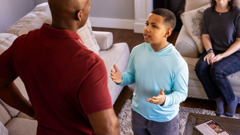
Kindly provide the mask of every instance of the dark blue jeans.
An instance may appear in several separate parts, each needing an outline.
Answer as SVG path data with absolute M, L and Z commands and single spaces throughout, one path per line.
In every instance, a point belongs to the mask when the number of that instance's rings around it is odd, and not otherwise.
M 132 129 L 134 133 L 134 135 L 178 135 L 179 127 L 179 114 L 176 116 L 170 121 L 166 122 L 158 122 L 149 120 L 145 118 L 136 112 L 132 110 Z
M 222 96 L 227 104 L 230 104 L 235 98 L 231 85 L 228 79 L 227 80 L 227 76 L 236 72 L 240 70 L 240 52 L 238 51 L 231 55 L 212 65 L 208 65 L 206 61 L 203 61 L 203 59 L 206 55 L 208 53 L 204 53 L 200 58 L 196 65 L 195 70 L 198 77 L 203 86 L 206 93 L 209 99 L 212 100 L 217 98 L 220 96 Z M 214 50 L 215 55 L 216 55 L 223 52 L 215 50 Z

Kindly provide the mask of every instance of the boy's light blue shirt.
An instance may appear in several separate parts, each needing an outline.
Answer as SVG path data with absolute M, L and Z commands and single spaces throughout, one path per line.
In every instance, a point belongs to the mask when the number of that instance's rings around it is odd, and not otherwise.
M 147 119 L 159 122 L 164 122 L 172 120 L 178 113 L 179 109 L 179 104 L 186 99 L 188 90 L 188 67 L 186 62 L 172 44 L 170 44 L 163 49 L 157 52 L 153 50 L 150 44 L 146 43 L 143 43 L 133 48 L 130 57 L 127 70 L 126 72 L 122 74 L 123 81 L 120 85 L 128 85 L 136 82 L 136 87 L 133 94 L 132 105 L 132 109 Z M 147 102 L 146 99 L 158 95 L 161 89 L 162 87 L 166 96 L 165 103 L 162 105 L 158 105 Z

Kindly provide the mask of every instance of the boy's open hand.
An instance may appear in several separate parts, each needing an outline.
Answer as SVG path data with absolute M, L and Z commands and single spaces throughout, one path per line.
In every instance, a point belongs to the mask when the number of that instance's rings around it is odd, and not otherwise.
M 116 65 L 113 66 L 114 67 L 114 70 L 113 69 L 111 69 L 111 72 L 110 72 L 111 76 L 110 76 L 111 78 L 115 83 L 122 83 L 122 75 L 120 71 L 117 67 Z M 115 70 L 115 71 L 114 71 Z
M 162 88 L 160 92 L 157 96 L 153 96 L 152 98 L 147 98 L 146 101 L 147 101 L 154 104 L 163 104 L 165 102 L 165 98 L 164 89 Z

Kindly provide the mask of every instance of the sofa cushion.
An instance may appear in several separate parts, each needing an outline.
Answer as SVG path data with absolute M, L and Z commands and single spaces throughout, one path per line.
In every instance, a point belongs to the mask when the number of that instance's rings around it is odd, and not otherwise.
M 186 30 L 185 26 L 182 26 L 181 31 L 180 31 L 177 39 L 175 44 L 175 48 L 179 51 L 182 56 L 189 57 L 197 58 L 199 56 L 198 49 L 195 43 L 189 35 L 187 31 Z
M 3 122 L 1 123 L 6 124 L 11 118 L 11 117 L 6 107 L 2 101 L 0 99 L 0 122 Z
M 35 120 L 26 119 L 22 118 L 13 118 L 12 120 L 8 122 L 6 126 L 8 129 L 10 135 L 36 135 L 37 127 L 37 121 Z
M 7 33 L 0 33 L 0 54 L 10 47 L 15 39 L 17 38 L 17 36 L 13 34 Z
M 0 135 L 8 135 L 9 134 L 7 128 L 2 124 L 4 123 L 0 122 Z
M 204 49 L 201 38 L 202 23 L 202 19 L 204 11 L 204 10 L 210 6 L 210 4 L 208 4 L 206 5 L 201 7 L 190 11 L 184 12 L 181 16 L 182 22 L 191 38 L 193 39 L 197 46 L 199 53 L 203 53 L 204 51 Z
M 4 102 L 2 101 L 4 107 L 5 107 L 12 118 L 17 116 L 18 115 L 20 111 L 10 106 Z
M 111 69 L 113 69 L 113 65 L 116 64 L 119 69 L 122 73 L 126 71 L 128 63 L 128 61 L 130 54 L 129 48 L 127 44 L 125 43 L 116 43 L 118 44 L 113 44 L 113 46 L 107 51 L 100 51 L 99 54 L 101 58 L 102 58 L 104 62 L 108 73 L 110 74 Z M 109 89 L 112 100 L 113 105 L 114 104 L 121 91 L 123 87 L 115 84 L 110 77 L 109 75 L 108 78 L 108 89 Z

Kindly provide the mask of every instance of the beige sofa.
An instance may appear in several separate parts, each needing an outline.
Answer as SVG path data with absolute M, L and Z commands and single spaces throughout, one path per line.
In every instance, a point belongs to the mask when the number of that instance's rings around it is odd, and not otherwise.
M 185 10 L 181 17 L 183 24 L 183 25 L 180 31 L 175 45 L 177 50 L 179 51 L 184 58 L 188 64 L 189 68 L 189 88 L 188 97 L 204 99 L 208 99 L 202 86 L 202 85 L 196 75 L 194 70 L 196 62 L 198 61 L 199 55 L 201 53 L 204 51 L 204 48 L 201 41 L 201 24 L 203 11 L 208 7 L 210 7 L 210 0 L 186 0 L 185 6 Z M 232 86 L 234 92 L 240 99 L 240 72 L 238 72 L 228 76 L 228 78 Z
M 91 25 L 88 19 L 85 26 L 77 31 L 77 32 L 82 38 L 86 46 L 91 50 L 98 54 L 103 60 L 106 66 L 108 72 L 109 74 L 113 64 L 116 64 L 123 73 L 126 70 L 130 53 L 127 43 L 119 43 L 113 44 L 113 36 L 111 32 L 106 32 L 92 31 Z M 17 37 L 23 34 L 27 33 L 31 30 L 36 29 L 41 27 L 43 23 L 51 23 L 51 14 L 47 3 L 43 3 L 38 5 L 29 13 L 20 19 L 13 25 L 8 28 L 5 33 L 0 33 L 0 54 L 8 48 Z M 37 121 L 32 119 L 26 115 L 25 115 L 5 104 L 0 100 L 0 133 L 9 133 L 11 135 L 36 135 Z M 112 82 L 109 75 L 108 80 L 108 86 L 112 100 L 113 104 L 114 104 L 120 93 L 123 87 L 119 86 Z M 14 82 L 20 90 L 24 97 L 29 100 L 28 96 L 25 89 L 24 85 L 21 80 L 22 79 L 17 78 Z

